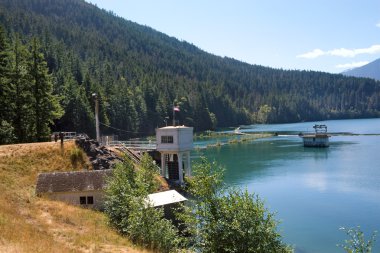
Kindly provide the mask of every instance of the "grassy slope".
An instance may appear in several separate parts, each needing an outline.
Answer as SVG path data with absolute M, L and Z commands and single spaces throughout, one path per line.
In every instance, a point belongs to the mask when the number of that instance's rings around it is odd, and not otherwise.
M 36 197 L 35 192 L 35 186 L 38 173 L 52 171 L 69 171 L 73 169 L 69 159 L 70 151 L 75 147 L 74 143 L 67 142 L 62 153 L 59 143 L 49 143 L 24 144 L 0 146 L 0 252 L 132 252 L 148 252 L 133 247 L 129 241 L 108 227 L 106 217 L 102 213 Z

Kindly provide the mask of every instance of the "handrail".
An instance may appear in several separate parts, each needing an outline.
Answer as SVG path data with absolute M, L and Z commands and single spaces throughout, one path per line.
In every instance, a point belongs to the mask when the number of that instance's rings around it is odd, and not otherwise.
M 127 147 L 123 145 L 120 145 L 116 148 L 118 149 L 128 156 L 133 162 L 137 164 L 141 164 L 141 159 L 142 159 L 141 155 L 136 152 L 135 152 Z M 161 168 L 155 163 L 154 162 L 155 168 L 156 166 L 158 172 L 161 174 Z
M 121 145 L 131 149 L 156 149 L 157 145 L 156 142 L 152 141 L 112 141 L 107 145 L 112 146 L 119 146 Z

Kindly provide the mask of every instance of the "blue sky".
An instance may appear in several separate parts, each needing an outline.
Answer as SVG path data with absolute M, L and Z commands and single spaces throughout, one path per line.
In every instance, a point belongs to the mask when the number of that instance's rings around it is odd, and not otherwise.
M 186 41 L 208 52 L 221 56 L 228 56 L 248 63 L 284 69 L 312 70 L 338 73 L 348 69 L 368 63 L 380 57 L 380 0 L 250 0 L 130 0 L 87 0 L 102 8 L 112 11 L 123 18 L 151 27 L 170 36 Z

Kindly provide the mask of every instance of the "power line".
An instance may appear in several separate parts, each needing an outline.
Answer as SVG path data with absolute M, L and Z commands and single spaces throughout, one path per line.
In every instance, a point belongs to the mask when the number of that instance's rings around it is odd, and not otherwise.
M 99 122 L 100 124 L 109 128 L 120 131 L 128 133 L 143 134 L 147 134 L 144 132 L 135 132 L 126 130 L 113 127 L 109 125 L 102 123 L 104 122 Z

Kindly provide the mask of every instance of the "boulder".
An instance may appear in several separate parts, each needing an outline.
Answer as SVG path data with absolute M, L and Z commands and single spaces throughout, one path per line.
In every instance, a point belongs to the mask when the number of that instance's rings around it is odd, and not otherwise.
M 82 138 L 84 137 L 80 138 L 76 138 L 76 145 L 81 148 L 82 148 L 89 158 L 94 170 L 100 170 L 109 169 L 113 168 L 116 164 L 122 161 L 123 161 L 123 159 L 117 156 L 117 154 L 111 150 L 110 150 L 105 146 L 100 146 L 98 142 L 94 140 L 87 138 Z

